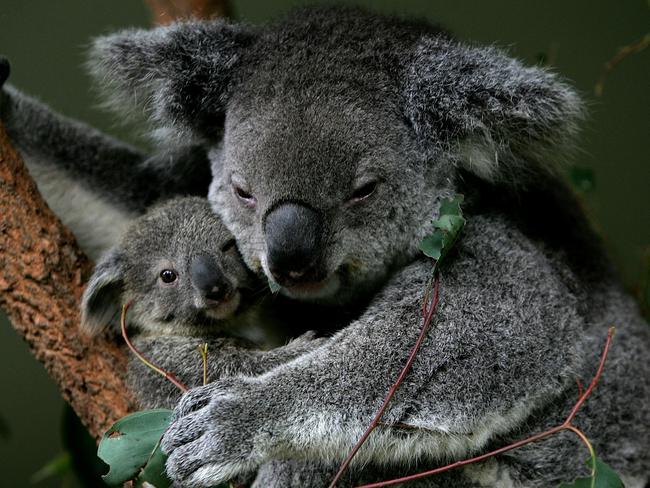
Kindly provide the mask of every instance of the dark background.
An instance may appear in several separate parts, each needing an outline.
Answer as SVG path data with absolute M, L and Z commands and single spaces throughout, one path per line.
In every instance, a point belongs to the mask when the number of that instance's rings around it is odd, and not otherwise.
M 585 128 L 581 153 L 576 164 L 594 171 L 596 187 L 584 196 L 595 222 L 602 233 L 627 285 L 633 290 L 648 272 L 642 258 L 650 241 L 650 173 L 648 153 L 650 102 L 649 65 L 650 49 L 627 58 L 608 76 L 603 97 L 594 97 L 594 87 L 604 62 L 613 56 L 619 47 L 637 40 L 650 31 L 650 10 L 645 0 L 610 1 L 598 0 L 528 2 L 509 0 L 486 2 L 413 0 L 387 1 L 351 2 L 386 12 L 425 16 L 446 26 L 461 38 L 481 43 L 492 43 L 509 48 L 512 53 L 530 63 L 538 62 L 540 54 L 544 54 L 561 74 L 573 82 L 590 104 L 590 117 Z M 3 0 L 0 4 L 0 53 L 7 55 L 12 63 L 11 82 L 23 90 L 38 97 L 59 111 L 122 137 L 134 137 L 98 108 L 83 68 L 85 46 L 91 37 L 125 27 L 151 25 L 150 13 L 141 0 Z M 40 365 L 30 355 L 26 346 L 0 315 L 0 468 L 0 487 L 28 486 L 30 475 L 63 451 L 60 436 L 63 401 Z M 234 0 L 234 17 L 250 22 L 263 22 L 301 1 Z M 74 486 L 74 481 L 54 478 L 37 484 L 41 486 Z M 3 423 L 10 427 L 9 438 L 2 435 Z

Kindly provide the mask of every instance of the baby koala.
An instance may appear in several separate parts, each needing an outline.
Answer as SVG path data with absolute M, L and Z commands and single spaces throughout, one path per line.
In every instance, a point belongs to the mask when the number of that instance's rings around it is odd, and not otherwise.
M 255 287 L 264 287 L 249 271 L 241 260 L 234 239 L 205 199 L 196 197 L 184 197 L 173 199 L 155 207 L 131 223 L 120 240 L 97 264 L 82 298 L 81 329 L 93 336 L 110 327 L 117 333 L 122 305 L 130 303 L 128 318 L 129 328 L 134 331 L 133 342 L 144 355 L 175 375 L 189 387 L 200 386 L 202 363 L 196 346 L 208 343 L 210 380 L 237 374 L 258 375 L 315 347 L 322 341 L 309 332 L 283 346 L 267 351 L 259 350 L 259 341 L 267 344 L 277 342 L 269 332 L 260 337 L 260 331 L 276 329 L 272 319 L 265 323 L 263 306 L 253 305 L 250 300 Z M 153 372 L 134 359 L 129 366 L 129 382 L 142 407 L 170 407 L 176 403 L 180 392 L 164 378 Z M 258 338 L 258 344 L 244 338 Z M 179 350 L 187 355 L 179 358 Z
M 130 302 L 129 321 L 144 333 L 159 335 L 192 335 L 219 332 L 241 305 L 242 290 L 254 286 L 254 279 L 240 259 L 233 237 L 211 209 L 207 200 L 195 196 L 174 199 L 153 208 L 129 226 L 118 244 L 100 259 L 85 291 L 82 302 L 82 328 L 93 336 L 110 324 L 119 324 L 120 305 Z

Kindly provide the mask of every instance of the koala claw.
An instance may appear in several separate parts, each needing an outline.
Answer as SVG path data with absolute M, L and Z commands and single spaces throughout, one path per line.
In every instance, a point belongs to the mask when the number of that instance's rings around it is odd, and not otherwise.
M 168 475 L 183 486 L 194 487 L 211 486 L 229 480 L 242 473 L 253 470 L 264 461 L 259 455 L 254 456 L 253 439 L 260 439 L 261 427 L 251 409 L 257 403 L 251 399 L 252 379 L 230 378 L 188 391 L 175 410 L 171 424 L 162 439 L 162 449 L 169 455 L 166 466 Z
M 174 411 L 172 421 L 175 421 L 203 408 L 209 403 L 215 389 L 216 383 L 212 383 L 204 387 L 200 387 L 189 390 L 181 399 Z

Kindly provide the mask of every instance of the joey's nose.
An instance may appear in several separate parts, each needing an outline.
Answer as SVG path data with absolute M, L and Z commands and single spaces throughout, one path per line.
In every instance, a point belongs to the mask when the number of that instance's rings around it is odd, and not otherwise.
M 220 301 L 228 297 L 232 292 L 232 286 L 215 260 L 210 255 L 201 254 L 192 259 L 190 266 L 190 276 L 194 285 L 207 300 L 216 301 Z
M 276 281 L 285 286 L 301 282 L 310 282 L 317 281 L 322 278 L 319 272 L 319 264 L 321 253 L 323 226 L 323 220 L 320 213 L 303 205 L 291 203 L 286 203 L 274 208 L 265 218 L 265 229 L 268 266 Z

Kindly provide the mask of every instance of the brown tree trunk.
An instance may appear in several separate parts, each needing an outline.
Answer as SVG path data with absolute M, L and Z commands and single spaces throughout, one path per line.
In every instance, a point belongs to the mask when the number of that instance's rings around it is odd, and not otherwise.
M 155 23 L 163 25 L 178 19 L 197 18 L 205 19 L 215 17 L 227 17 L 231 14 L 228 0 L 146 0 L 153 14 L 153 19 Z
M 73 235 L 49 208 L 39 193 L 18 153 L 12 146 L 4 128 L 0 122 L 0 308 L 5 310 L 13 326 L 26 340 L 36 358 L 43 363 L 69 403 L 94 437 L 98 438 L 118 419 L 131 411 L 135 404 L 125 382 L 127 351 L 106 338 L 91 339 L 81 336 L 78 329 L 80 300 L 86 280 L 92 270 L 92 263 L 79 248 Z M 157 23 L 166 23 L 175 19 L 193 16 L 207 18 L 228 13 L 228 2 L 224 0 L 147 0 L 154 14 Z
M 94 436 L 99 436 L 116 420 L 127 413 L 134 406 L 124 380 L 127 360 L 126 351 L 107 339 L 90 340 L 80 335 L 78 328 L 80 299 L 86 279 L 92 269 L 92 264 L 79 248 L 72 234 L 46 205 L 17 152 L 12 146 L 2 125 L 0 126 L 0 307 L 6 311 L 14 327 L 26 340 L 36 358 L 42 362 L 61 390 L 62 394 Z

